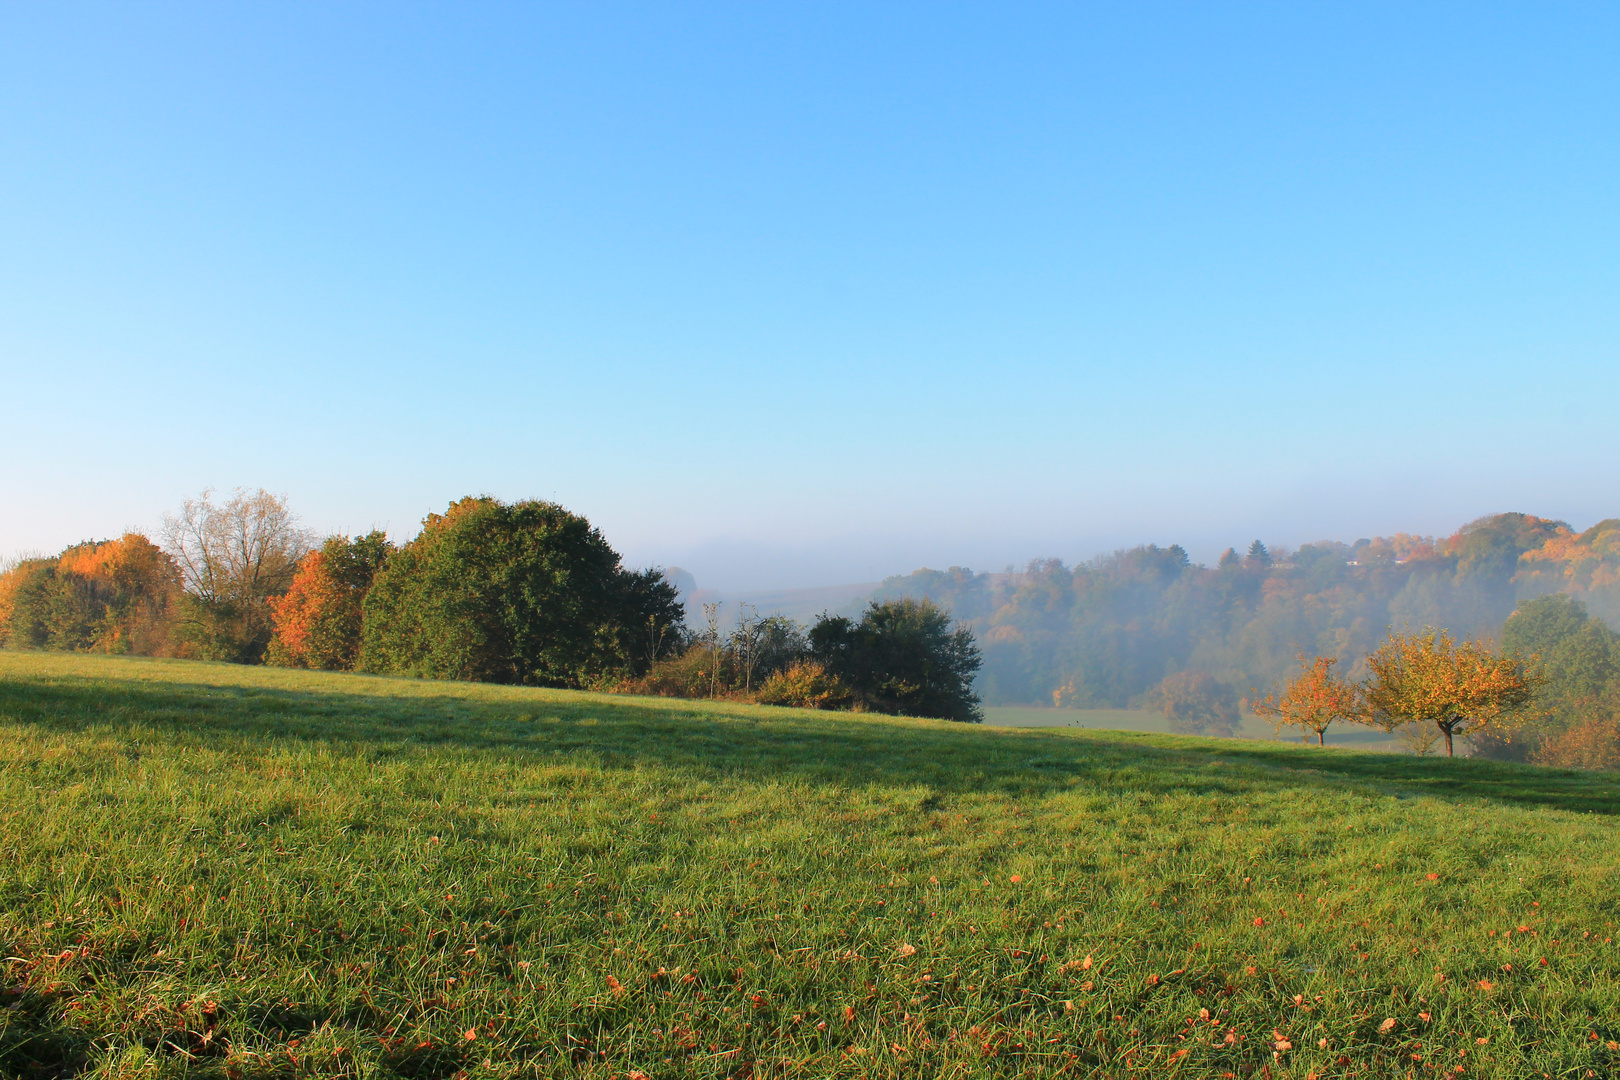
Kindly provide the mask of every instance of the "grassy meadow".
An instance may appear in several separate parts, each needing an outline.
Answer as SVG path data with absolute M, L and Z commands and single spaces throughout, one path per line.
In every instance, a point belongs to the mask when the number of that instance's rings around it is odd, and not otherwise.
M 1169 722 L 1161 713 L 1144 709 L 1083 709 L 1034 706 L 1003 705 L 983 707 L 985 722 L 990 725 L 1014 727 L 1071 727 L 1085 729 L 1170 734 Z M 1326 745 L 1404 753 L 1408 749 L 1398 736 L 1373 728 L 1351 724 L 1335 724 L 1326 733 Z M 1279 734 L 1268 720 L 1243 711 L 1237 734 L 1237 738 L 1302 742 L 1299 733 L 1290 731 Z
M 0 1074 L 9 1077 L 801 1077 L 1158 1076 L 1215 1077 L 1620 1077 L 1620 776 L 1275 743 L 1070 728 L 1015 728 L 166 661 L 0 652 L 0 941 L 7 973 L 0 1008 Z

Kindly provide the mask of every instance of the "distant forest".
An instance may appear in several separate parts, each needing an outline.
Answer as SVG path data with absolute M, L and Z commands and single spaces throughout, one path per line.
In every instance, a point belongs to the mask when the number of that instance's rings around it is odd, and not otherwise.
M 1055 559 L 1036 560 L 1017 573 L 975 573 L 961 566 L 888 578 L 873 596 L 879 600 L 904 597 L 933 600 L 973 628 L 984 656 L 978 688 L 986 704 L 1040 703 L 1085 707 L 1126 707 L 1143 704 L 1149 692 L 1170 674 L 1203 670 L 1246 695 L 1251 688 L 1265 689 L 1296 670 L 1298 653 L 1335 657 L 1349 676 L 1362 677 L 1365 659 L 1390 629 L 1445 628 L 1460 636 L 1497 639 L 1519 601 L 1554 593 L 1569 594 L 1612 628 L 1620 625 L 1620 519 L 1608 519 L 1578 534 L 1565 523 L 1517 512 L 1477 519 L 1446 539 L 1403 534 L 1345 543 L 1323 540 L 1292 551 L 1268 548 L 1257 539 L 1243 554 L 1229 549 L 1213 567 L 1192 563 L 1180 545 L 1135 547 L 1070 567 Z

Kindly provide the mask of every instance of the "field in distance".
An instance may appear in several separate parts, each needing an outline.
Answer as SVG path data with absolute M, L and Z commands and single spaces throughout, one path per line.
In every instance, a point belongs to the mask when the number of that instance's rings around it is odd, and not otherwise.
M 0 652 L 0 942 L 7 971 L 0 1021 L 0 1074 L 9 1077 L 910 1077 L 1183 1075 L 1188 1077 L 1613 1076 L 1620 1070 L 1619 778 L 1492 763 L 1080 728 L 989 728 L 886 717 L 164 661 Z
M 1168 720 L 1160 713 L 1147 710 L 1123 709 L 1083 709 L 1030 706 L 988 706 L 983 709 L 986 724 L 1019 727 L 1072 727 L 1100 731 L 1110 730 L 1170 734 Z M 1402 752 L 1405 748 L 1397 738 L 1380 730 L 1359 725 L 1337 724 L 1327 730 L 1327 745 L 1388 752 Z M 1238 732 L 1238 738 L 1301 742 L 1295 734 L 1278 735 L 1270 723 L 1245 711 Z

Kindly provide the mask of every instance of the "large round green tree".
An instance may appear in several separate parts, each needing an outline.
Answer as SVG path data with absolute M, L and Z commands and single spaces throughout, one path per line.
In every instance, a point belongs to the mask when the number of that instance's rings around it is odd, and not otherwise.
M 674 590 L 657 571 L 629 571 L 602 535 L 587 520 L 551 502 L 523 501 L 508 505 L 487 497 L 466 498 L 427 518 L 421 534 L 394 554 L 365 597 L 361 670 L 423 677 L 570 687 L 591 686 L 619 676 L 640 673 L 662 653 L 676 647 L 684 614 Z
M 869 708 L 894 714 L 974 722 L 983 720 L 972 679 L 983 662 L 970 627 L 953 624 L 949 614 L 928 600 L 902 598 L 872 602 L 857 623 L 843 617 L 823 615 L 808 634 L 813 655 Z

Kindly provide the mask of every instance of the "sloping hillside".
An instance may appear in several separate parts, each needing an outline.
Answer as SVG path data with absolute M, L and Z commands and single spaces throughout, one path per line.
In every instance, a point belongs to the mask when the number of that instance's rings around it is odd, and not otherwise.
M 1612 1076 L 1620 1069 L 1619 786 L 1614 777 L 1282 745 L 1073 730 L 1009 730 L 890 718 L 156 661 L 0 652 L 0 930 L 9 986 L 0 1015 L 0 1073 L 9 1076 L 531 1076 L 644 1077 L 1124 1075 L 1132 1071 L 1200 1076 Z

